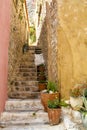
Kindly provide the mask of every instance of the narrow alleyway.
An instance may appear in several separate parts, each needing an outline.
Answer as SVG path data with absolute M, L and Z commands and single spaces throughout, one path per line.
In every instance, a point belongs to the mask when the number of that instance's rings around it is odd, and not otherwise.
M 22 57 L 19 61 L 15 70 L 16 70 L 14 75 L 13 75 L 11 84 L 8 96 L 9 96 L 9 98 L 5 106 L 5 111 L 1 114 L 0 121 L 0 130 L 54 130 L 85 130 L 82 125 L 81 123 L 82 123 L 81 117 L 79 112 L 75 111 L 70 108 L 62 108 L 62 116 L 59 125 L 54 126 L 50 126 L 49 124 L 48 113 L 44 111 L 42 104 L 41 105 L 40 93 L 38 90 L 37 71 L 35 64 L 35 57 L 34 59 L 35 51 L 35 47 L 30 47 L 30 48 Z
M 5 104 L 5 109 L 3 104 L 0 115 L 0 130 L 86 130 L 83 125 L 82 121 L 81 112 L 74 110 L 70 105 L 66 108 L 62 107 L 61 110 L 61 116 L 60 121 L 58 125 L 53 125 L 53 126 L 49 124 L 48 113 L 44 111 L 43 105 L 41 103 L 41 92 L 38 87 L 39 83 L 38 76 L 41 72 L 38 73 L 38 64 L 40 65 L 42 62 L 39 60 L 40 63 L 35 64 L 35 55 L 40 54 L 43 58 L 45 68 L 43 74 L 44 72 L 45 78 L 45 83 L 52 81 L 56 83 L 58 87 L 59 92 L 62 98 L 69 103 L 70 95 L 70 90 L 75 84 L 79 83 L 83 83 L 87 78 L 87 74 L 86 70 L 87 64 L 87 49 L 86 45 L 87 41 L 86 37 L 87 29 L 85 24 L 81 23 L 81 15 L 85 22 L 84 15 L 85 9 L 81 8 L 87 6 L 84 6 L 87 2 L 84 0 L 82 5 L 79 1 L 75 1 L 47 0 L 11 0 L 11 15 L 10 36 L 8 52 L 8 87 L 4 85 L 0 87 L 2 97 L 1 95 L 0 101 L 2 100 L 3 94 L 8 97 L 3 100 Z M 24 53 L 23 46 L 28 45 L 28 48 Z M 4 91 L 8 90 L 8 94 L 7 96 Z M 76 9 L 72 12 L 73 7 Z M 42 83 L 44 81 L 42 78 L 41 81 Z M 81 30 L 83 26 L 85 29 Z M 3 48 L 6 46 L 4 44 Z M 84 40 L 84 44 L 82 44 Z M 74 20 L 71 19 L 74 18 Z M 81 67 L 80 65 L 81 62 Z M 6 104 L 5 102 L 6 99 Z M 4 112 L 3 110 L 4 107 Z

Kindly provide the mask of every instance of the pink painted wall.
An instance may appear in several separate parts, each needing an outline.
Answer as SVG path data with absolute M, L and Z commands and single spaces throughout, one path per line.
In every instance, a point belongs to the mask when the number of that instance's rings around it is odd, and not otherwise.
M 0 0 L 0 114 L 4 109 L 5 102 L 7 98 L 7 79 L 8 63 L 8 52 L 9 38 L 10 22 L 10 0 Z

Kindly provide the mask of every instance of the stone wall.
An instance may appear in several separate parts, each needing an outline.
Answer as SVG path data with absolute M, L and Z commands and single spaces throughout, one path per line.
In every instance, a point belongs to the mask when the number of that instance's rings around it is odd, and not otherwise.
M 37 0 L 37 15 L 36 30 L 37 44 L 37 45 L 40 49 L 41 48 L 43 55 L 46 67 L 46 75 L 48 78 L 48 67 L 47 69 L 48 63 L 48 44 L 47 31 L 47 27 L 46 12 L 46 1 L 44 0 L 45 1 Z
M 45 18 L 42 26 L 40 36 L 38 42 L 38 48 L 39 46 L 42 50 L 43 55 L 46 67 L 46 74 L 48 75 L 48 71 L 47 70 L 48 70 L 47 65 L 48 67 L 48 45 L 47 32 L 47 23 L 46 18 Z M 48 76 L 47 76 L 47 77 L 48 77 Z
M 11 3 L 11 19 L 10 32 L 10 36 L 9 51 L 9 63 L 8 74 L 8 78 L 10 81 L 13 74 L 14 70 L 16 66 L 16 64 L 22 54 L 22 48 L 23 44 L 27 41 L 28 31 L 29 31 L 28 28 L 29 24 L 28 26 L 28 21 L 27 16 L 25 3 L 20 0 L 18 0 L 17 4 L 15 1 L 16 0 L 12 0 Z
M 47 9 L 45 10 L 44 11 L 45 17 L 44 21 L 41 22 L 44 24 L 42 24 L 40 36 L 38 42 L 38 46 L 41 47 L 45 61 L 47 68 L 48 80 L 50 80 L 56 82 L 58 85 L 58 62 L 57 64 L 58 58 L 58 50 L 57 46 L 58 42 L 57 35 L 58 37 L 58 33 L 57 30 L 58 32 L 57 26 L 58 28 L 58 18 L 57 11 L 58 13 L 57 8 L 58 10 L 57 6 L 57 2 L 56 0 L 50 1 L 48 0 L 47 4 L 45 1 L 44 6 L 47 6 L 43 9 Z M 43 8 L 43 5 L 42 6 Z
M 58 15 L 59 19 L 58 34 L 58 63 L 59 69 L 58 67 L 59 78 L 61 82 L 61 92 L 63 96 L 64 97 L 68 98 L 69 96 L 69 91 L 72 86 L 77 83 L 82 83 L 85 81 L 87 81 L 87 2 L 86 0 L 82 0 L 81 2 L 78 0 L 72 0 L 74 1 L 66 0 L 58 0 Z
M 58 42 L 57 35 L 58 37 L 58 33 L 57 30 L 58 32 L 57 26 L 58 28 L 58 13 L 57 15 L 58 10 L 57 6 L 57 2 L 58 1 L 54 0 L 50 3 L 51 4 L 47 3 L 47 8 L 46 10 L 47 14 L 46 12 L 47 25 L 47 29 L 48 45 L 48 79 L 52 81 L 55 81 L 58 85 L 58 62 L 57 64 L 58 58 L 58 50 L 57 46 Z

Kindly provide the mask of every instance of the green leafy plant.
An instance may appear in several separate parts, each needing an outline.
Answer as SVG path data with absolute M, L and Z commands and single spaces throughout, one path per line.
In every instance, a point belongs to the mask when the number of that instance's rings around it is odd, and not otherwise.
M 45 80 L 40 80 L 39 83 L 47 83 L 47 81 Z
M 30 39 L 31 43 L 32 43 L 36 41 L 36 32 L 35 27 L 31 26 L 33 27 L 30 27 Z
M 24 0 L 19 0 L 23 3 L 24 3 Z
M 70 90 L 70 96 L 72 97 L 76 97 L 74 98 L 82 96 L 82 84 L 77 84 L 71 89 Z
M 55 100 L 49 100 L 48 103 L 48 107 L 51 108 L 55 108 L 53 109 L 60 108 L 63 106 L 63 107 L 67 107 L 68 106 L 67 102 L 66 104 L 64 100 L 59 101 L 61 100 L 58 99 L 53 99 Z
M 70 96 L 74 97 L 78 97 L 83 96 L 84 90 L 87 89 L 87 83 L 80 83 L 82 84 L 77 84 L 71 89 L 70 90 Z M 86 93 L 87 93 L 87 92 L 86 91 Z
M 48 94 L 50 91 L 55 92 L 59 91 L 58 90 L 58 88 L 55 82 L 49 81 L 48 81 L 47 86 L 47 90 Z
M 84 89 L 83 95 L 87 100 L 87 87 L 86 89 Z
M 38 66 L 45 66 L 45 64 L 41 64 Z

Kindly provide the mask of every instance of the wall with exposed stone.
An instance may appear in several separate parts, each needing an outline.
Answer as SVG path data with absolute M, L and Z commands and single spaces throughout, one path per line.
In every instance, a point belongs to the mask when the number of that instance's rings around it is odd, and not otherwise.
M 12 0 L 11 3 L 11 19 L 10 32 L 10 36 L 9 51 L 9 63 L 8 76 L 8 80 L 11 81 L 11 78 L 14 72 L 14 70 L 16 66 L 17 61 L 19 60 L 22 54 L 22 47 L 23 45 L 27 40 L 28 35 L 29 31 L 29 26 L 28 22 L 27 17 L 25 2 L 23 2 L 20 0 L 18 0 L 17 4 L 16 1 Z
M 43 24 L 42 25 L 40 36 L 38 40 L 38 47 L 42 49 L 42 51 L 45 63 L 46 67 L 46 76 L 47 74 L 48 75 L 48 71 L 47 70 L 48 70 L 47 65 L 48 67 L 48 45 L 47 32 L 47 22 L 45 17 Z M 48 76 L 47 76 L 47 77 L 48 77 Z
M 48 79 L 52 81 L 55 81 L 58 85 L 58 62 L 57 64 L 58 58 L 58 47 L 57 49 L 58 40 L 57 38 L 58 34 L 57 30 L 59 29 L 57 29 L 58 25 L 58 16 L 57 11 L 58 13 L 57 9 L 58 10 L 57 6 L 57 2 L 58 1 L 54 0 L 49 4 L 47 1 L 46 8 L 47 6 L 46 10 L 47 14 L 46 12 L 47 27 L 47 31 L 48 43 Z
M 58 0 L 58 17 L 59 21 L 58 30 L 58 63 L 59 69 L 58 67 L 59 78 L 61 82 L 61 90 L 63 97 L 69 98 L 69 91 L 72 86 L 77 83 L 82 83 L 85 81 L 87 81 L 87 1 L 85 0 L 81 0 L 81 2 L 78 0 L 72 0 L 74 1 L 66 0 Z
M 38 41 L 38 45 L 42 50 L 45 61 L 46 67 L 47 65 L 47 70 L 48 80 L 50 80 L 56 82 L 58 85 L 58 62 L 57 64 L 58 56 L 58 51 L 57 53 L 58 49 L 57 47 L 58 41 L 57 37 L 58 35 L 57 29 L 58 25 L 58 21 L 57 16 L 58 18 L 57 11 L 58 13 L 57 9 L 58 11 L 57 5 L 57 1 L 55 0 L 52 1 L 48 0 L 48 2 L 44 1 L 44 4 L 42 4 L 42 11 L 44 15 L 44 20 L 40 21 L 41 25 L 42 23 L 41 28 L 40 35 Z M 44 9 L 43 7 L 44 5 Z
M 46 70 L 46 76 L 48 79 L 48 67 L 47 69 L 48 63 L 48 44 L 47 31 L 47 27 L 46 12 L 46 1 L 44 0 L 45 1 L 39 0 L 37 0 L 37 5 L 36 12 L 37 10 L 36 18 L 37 16 L 36 26 L 36 30 L 37 44 L 38 47 L 41 48 L 43 54 L 44 62 L 45 60 Z

